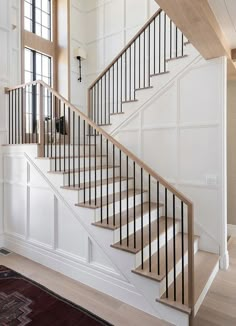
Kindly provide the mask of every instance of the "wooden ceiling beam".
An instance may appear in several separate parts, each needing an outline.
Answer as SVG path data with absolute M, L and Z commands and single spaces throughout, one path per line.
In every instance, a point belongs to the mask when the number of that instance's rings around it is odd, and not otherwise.
M 231 58 L 235 63 L 236 61 L 236 49 L 232 49 L 231 52 Z
M 191 0 L 155 0 L 158 4 L 167 14 L 179 28 L 205 59 L 210 59 L 226 55 L 231 59 L 231 50 L 213 13 L 209 5 L 207 0 L 199 0 L 195 1 Z

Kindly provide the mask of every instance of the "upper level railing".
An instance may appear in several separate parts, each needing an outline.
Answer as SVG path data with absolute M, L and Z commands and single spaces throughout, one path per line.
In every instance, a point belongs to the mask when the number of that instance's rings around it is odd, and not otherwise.
M 9 144 L 23 144 L 34 143 L 39 145 L 39 157 L 50 158 L 53 171 L 65 174 L 65 186 L 77 187 L 80 194 L 80 201 L 100 207 L 100 222 L 105 224 L 122 225 L 122 212 L 125 200 L 129 209 L 130 202 L 128 192 L 134 192 L 133 203 L 134 210 L 132 232 L 129 228 L 129 210 L 127 209 L 126 223 L 127 229 L 120 228 L 119 240 L 121 245 L 124 240 L 123 232 L 125 231 L 127 246 L 137 247 L 137 232 L 141 230 L 141 268 L 144 269 L 144 254 L 145 248 L 143 236 L 144 224 L 144 205 L 148 205 L 148 234 L 149 244 L 148 248 L 149 266 L 149 272 L 152 272 L 152 263 L 153 255 L 156 255 L 157 267 L 157 275 L 163 274 L 166 280 L 166 297 L 170 298 L 168 287 L 173 278 L 169 279 L 168 218 L 172 216 L 173 224 L 173 273 L 174 291 L 172 300 L 176 301 L 177 282 L 176 257 L 176 234 L 175 223 L 178 218 L 180 223 L 181 245 L 181 282 L 182 304 L 187 303 L 192 310 L 194 305 L 194 242 L 193 219 L 193 204 L 189 199 L 126 148 L 50 87 L 40 80 L 31 83 L 22 85 L 6 90 L 8 97 Z M 160 239 L 159 206 L 160 202 L 164 203 L 165 237 L 165 266 L 163 271 L 160 255 Z M 141 225 L 137 226 L 135 209 L 136 205 L 135 198 L 136 188 L 140 188 Z M 152 202 L 156 203 L 157 229 L 153 230 L 151 207 Z M 108 181 L 112 177 L 112 212 L 107 208 L 111 203 Z M 122 197 L 121 183 L 126 180 L 127 194 L 126 198 Z M 186 263 L 185 253 L 188 249 L 188 274 L 184 272 Z M 154 251 L 151 239 L 154 231 L 157 241 Z M 118 177 L 120 181 L 118 190 L 113 180 Z M 145 189 L 149 195 L 145 203 L 143 195 Z M 134 236 L 133 243 L 129 243 L 131 232 Z M 184 290 L 187 276 L 188 293 Z M 129 183 L 130 178 L 134 179 L 132 189 Z M 187 244 L 184 240 L 187 234 Z
M 106 125 L 110 124 L 110 117 L 114 114 L 119 114 L 123 112 L 123 103 L 136 101 L 136 90 L 143 89 L 151 87 L 151 77 L 160 74 L 167 72 L 167 60 L 184 56 L 184 35 L 174 24 L 168 17 L 165 12 L 160 9 L 153 15 L 143 27 L 131 40 L 98 77 L 89 88 L 88 99 L 89 116 L 97 125 Z

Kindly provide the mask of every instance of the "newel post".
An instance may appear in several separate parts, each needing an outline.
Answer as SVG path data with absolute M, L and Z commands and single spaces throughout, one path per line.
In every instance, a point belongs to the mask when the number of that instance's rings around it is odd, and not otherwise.
M 44 123 L 45 125 L 44 118 L 44 108 L 43 91 L 43 85 L 39 84 L 39 137 L 38 152 L 38 156 L 40 157 L 44 157 L 44 147 L 45 141 L 44 136 L 45 138 L 44 131 Z

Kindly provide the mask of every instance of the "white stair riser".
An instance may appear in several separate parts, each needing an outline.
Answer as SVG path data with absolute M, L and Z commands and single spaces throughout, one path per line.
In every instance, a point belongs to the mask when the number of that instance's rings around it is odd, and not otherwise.
M 141 216 L 139 216 L 139 217 L 135 219 L 135 225 L 136 233 L 141 227 Z M 120 241 L 120 232 L 120 228 L 114 231 L 114 243 Z M 134 221 L 132 221 L 128 223 L 128 227 L 129 235 L 132 235 L 134 232 Z M 121 238 L 124 239 L 127 237 L 127 224 L 122 226 L 121 234 L 122 236 Z M 143 215 L 143 224 L 144 226 L 148 225 L 149 221 L 149 213 L 147 213 Z M 151 222 L 155 221 L 157 218 L 157 210 L 153 210 L 151 213 Z M 161 212 L 161 207 L 160 210 Z
M 140 266 L 142 261 L 142 255 L 141 251 L 137 253 L 135 258 L 136 262 L 136 268 Z M 157 247 L 158 243 L 156 238 L 155 240 L 151 242 L 151 251 L 152 255 L 157 252 Z M 149 257 L 149 244 L 143 248 L 143 257 L 144 261 L 148 259 Z M 165 233 L 163 233 L 159 238 L 159 242 L 160 248 L 165 245 Z M 168 229 L 167 236 L 168 241 L 173 238 L 173 226 Z M 179 223 L 176 223 L 176 229 L 175 227 L 176 235 L 179 231 Z
M 69 173 L 63 175 L 64 177 L 64 181 L 63 185 L 65 186 L 69 186 L 69 177 L 70 179 L 70 185 L 72 186 L 74 183 L 77 184 L 79 183 L 79 174 L 80 176 L 80 183 L 89 182 L 89 171 L 82 171 L 79 173 L 75 171 L 75 173 L 74 174 L 72 170 L 69 176 Z M 101 174 L 101 169 L 98 168 L 96 171 L 96 180 L 101 180 L 107 179 L 107 169 L 105 168 L 102 169 L 102 173 Z M 95 181 L 95 170 L 91 170 L 90 173 L 90 180 L 91 182 Z M 113 168 L 108 168 L 108 178 L 114 177 L 113 176 Z M 119 176 L 119 167 L 117 167 L 114 169 L 115 175 L 115 177 Z
M 113 184 L 108 183 L 108 188 L 106 184 L 101 186 L 102 185 L 97 186 L 96 189 L 96 197 L 97 199 L 101 197 L 101 193 L 103 197 L 107 195 L 107 192 L 109 196 L 110 195 L 114 193 L 119 193 L 120 191 L 120 182 L 116 181 L 114 184 L 114 188 L 113 189 Z M 121 182 L 121 191 L 123 191 L 127 190 L 127 184 L 126 180 L 122 181 Z M 84 199 L 84 189 L 80 189 L 82 190 L 79 190 L 79 195 L 80 201 L 83 201 Z M 95 189 L 94 185 L 91 189 L 90 194 L 92 200 L 95 199 Z M 128 188 L 131 189 L 133 188 L 133 180 L 130 179 L 128 182 Z M 85 192 L 85 194 L 86 202 L 89 198 L 89 189 L 87 188 Z
M 116 214 L 120 212 L 120 201 L 115 201 L 113 205 L 113 203 L 108 204 L 108 215 L 109 217 L 113 216 L 114 209 L 115 207 L 115 214 Z M 100 207 L 96 209 L 95 216 L 95 222 L 102 220 L 101 219 L 101 209 Z M 102 217 L 103 219 L 107 218 L 107 208 L 106 201 L 104 201 L 104 205 L 102 208 Z M 125 198 L 121 200 L 121 211 L 126 211 L 127 207 L 127 199 Z M 133 199 L 134 196 L 132 194 L 128 199 L 128 208 L 132 208 L 134 200 Z M 135 200 L 138 206 L 141 202 L 141 194 L 136 194 L 135 197 L 136 198 Z M 143 196 L 143 202 L 146 202 L 148 198 L 147 193 L 144 193 Z
M 72 158 L 70 158 L 70 159 L 66 157 L 65 160 L 62 156 L 61 158 L 57 157 L 55 161 L 55 159 L 51 159 L 50 162 L 50 170 L 53 171 L 57 170 L 58 172 L 59 170 L 63 171 L 65 166 L 65 170 L 71 169 L 75 168 L 76 169 L 87 167 L 89 167 L 89 157 L 80 157 L 80 159 L 77 155 L 74 159 Z M 101 157 L 97 156 L 95 160 L 95 157 L 91 157 L 90 160 L 90 166 L 95 166 L 95 162 L 96 160 L 96 166 L 106 165 L 107 164 L 107 160 L 106 157 L 102 157 L 102 159 L 101 161 Z
M 54 157 L 57 156 L 58 158 L 61 152 L 61 156 L 73 156 L 73 149 L 74 151 L 74 155 L 78 155 L 80 148 L 80 155 L 83 156 L 84 154 L 85 153 L 85 155 L 89 155 L 89 146 L 87 145 L 85 145 L 85 152 L 84 151 L 84 145 L 79 145 L 81 146 L 75 145 L 73 148 L 73 145 L 66 145 L 64 149 L 64 147 L 62 144 L 61 146 L 57 145 L 56 148 L 54 144 L 51 148 L 51 146 L 48 146 L 48 150 L 46 146 L 45 147 L 45 157 Z M 95 146 L 90 146 L 90 154 L 93 155 L 95 154 Z M 99 155 L 100 151 L 98 144 L 96 147 L 96 155 Z M 61 147 L 61 151 L 60 149 Z
M 157 298 L 159 298 L 165 293 L 166 289 L 166 278 L 164 278 L 160 283 L 159 292 L 159 296 L 161 296 Z M 180 261 L 176 261 L 176 278 L 181 272 L 182 274 L 182 259 L 178 260 Z M 174 269 L 172 269 L 168 274 L 168 282 L 169 286 L 173 283 L 174 279 Z M 194 254 L 196 254 L 198 250 L 198 248 L 199 242 L 197 238 L 194 243 Z M 188 263 L 188 251 L 187 251 L 184 256 L 184 265 L 185 267 Z

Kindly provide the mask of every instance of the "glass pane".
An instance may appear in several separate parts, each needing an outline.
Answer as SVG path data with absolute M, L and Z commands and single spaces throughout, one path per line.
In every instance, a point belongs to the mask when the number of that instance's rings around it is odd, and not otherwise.
M 36 35 L 41 36 L 42 32 L 41 29 L 41 25 L 40 24 L 36 24 Z
M 42 0 L 42 10 L 46 12 L 49 12 L 50 10 L 50 1 L 46 0 Z
M 50 32 L 47 28 L 43 27 L 42 28 L 42 37 L 48 40 L 50 40 Z
M 31 51 L 27 49 L 25 49 L 25 70 L 32 72 L 32 58 Z
M 35 6 L 40 9 L 42 9 L 42 1 L 45 1 L 43 0 L 36 0 L 35 2 Z
M 29 83 L 29 82 L 33 81 L 33 74 L 31 72 L 27 72 L 26 70 L 25 75 L 25 83 Z
M 24 26 L 25 30 L 28 30 L 26 31 L 32 32 L 32 21 L 30 19 L 26 18 L 24 20 Z
M 32 5 L 28 4 L 30 3 L 25 2 L 24 11 L 24 13 L 25 17 L 32 18 Z
M 49 72 L 49 58 L 47 56 L 43 56 L 43 66 L 42 73 L 44 76 L 49 77 L 50 73 Z
M 36 74 L 40 74 L 41 76 L 42 72 L 42 55 L 38 53 L 36 53 Z
M 41 10 L 40 10 L 36 8 L 35 13 L 35 19 L 36 23 L 37 23 L 41 24 L 42 20 L 42 14 Z
M 50 27 L 49 20 L 49 15 L 45 13 L 42 13 L 42 25 L 48 28 Z

